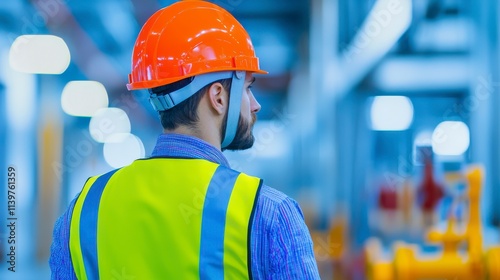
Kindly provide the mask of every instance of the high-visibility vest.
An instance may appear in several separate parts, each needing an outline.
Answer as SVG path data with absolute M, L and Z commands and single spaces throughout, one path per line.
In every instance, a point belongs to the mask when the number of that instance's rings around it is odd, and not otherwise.
M 258 178 L 250 176 L 202 159 L 153 158 L 144 160 L 137 160 L 130 165 L 99 176 L 89 178 L 75 203 L 70 226 L 70 250 L 73 267 L 78 279 L 251 279 L 250 245 L 250 236 L 253 214 L 262 181 Z

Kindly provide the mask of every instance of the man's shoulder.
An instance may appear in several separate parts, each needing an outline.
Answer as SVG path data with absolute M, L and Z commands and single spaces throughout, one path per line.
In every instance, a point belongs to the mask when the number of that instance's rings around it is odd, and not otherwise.
M 294 200 L 282 192 L 278 190 L 263 184 L 262 189 L 261 187 L 260 195 L 259 199 L 266 201 L 265 202 L 277 205 L 284 203 L 288 203 L 292 202 L 296 203 Z
M 257 202 L 257 211 L 261 212 L 262 218 L 268 220 L 272 221 L 276 221 L 276 218 L 283 218 L 283 216 L 292 216 L 303 219 L 303 215 L 301 210 L 297 202 L 292 198 L 280 191 L 266 185 L 262 185 L 260 193 Z

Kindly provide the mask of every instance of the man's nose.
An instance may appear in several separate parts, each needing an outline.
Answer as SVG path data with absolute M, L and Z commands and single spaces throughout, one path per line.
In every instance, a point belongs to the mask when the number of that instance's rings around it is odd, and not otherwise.
M 250 100 L 251 104 L 250 102 L 251 107 L 250 108 L 252 113 L 256 113 L 260 111 L 261 107 L 261 106 L 256 99 L 253 94 L 253 93 L 249 96 L 251 97 Z

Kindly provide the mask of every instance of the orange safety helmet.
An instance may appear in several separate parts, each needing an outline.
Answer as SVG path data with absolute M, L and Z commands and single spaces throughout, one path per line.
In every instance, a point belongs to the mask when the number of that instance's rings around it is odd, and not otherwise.
M 222 8 L 209 2 L 192 0 L 184 0 L 171 5 L 158 11 L 151 16 L 140 31 L 133 50 L 132 61 L 132 69 L 127 86 L 128 90 L 148 89 L 170 84 L 180 80 L 202 74 L 221 71 L 244 71 L 264 74 L 268 72 L 259 69 L 259 62 L 248 34 L 239 22 L 228 12 Z

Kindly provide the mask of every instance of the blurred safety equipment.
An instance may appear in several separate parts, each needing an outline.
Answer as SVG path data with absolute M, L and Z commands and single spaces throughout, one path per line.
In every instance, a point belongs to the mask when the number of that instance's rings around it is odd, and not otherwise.
M 458 226 L 455 216 L 449 216 L 446 230 L 431 229 L 427 234 L 427 240 L 432 243 L 440 243 L 443 251 L 437 255 L 421 253 L 419 247 L 399 241 L 394 245 L 394 260 L 387 260 L 383 254 L 381 242 L 375 238 L 370 238 L 367 242 L 365 248 L 365 256 L 367 267 L 367 278 L 371 280 L 411 280 L 434 279 L 455 279 L 459 280 L 480 279 L 500 279 L 500 245 L 483 248 L 483 237 L 480 214 L 480 198 L 484 174 L 483 167 L 479 165 L 472 165 L 465 176 L 464 181 L 468 186 L 468 191 L 466 197 L 468 204 L 468 220 L 465 228 Z
M 191 96 L 205 86 L 218 80 L 232 78 L 229 109 L 226 127 L 226 133 L 221 147 L 229 145 L 232 141 L 236 132 L 239 116 L 245 72 L 264 74 L 268 73 L 259 68 L 259 62 L 257 58 L 249 35 L 239 22 L 228 12 L 217 5 L 203 1 L 189 0 L 175 3 L 158 11 L 151 16 L 140 31 L 133 50 L 131 72 L 127 86 L 128 90 L 150 89 L 173 83 L 194 76 L 189 87 L 164 95 L 152 94 L 149 101 L 157 111 L 168 110 Z
M 70 233 L 70 250 L 75 273 L 78 279 L 114 279 L 121 275 L 133 278 L 139 276 L 143 279 L 251 279 L 250 260 L 250 237 L 252 217 L 262 181 L 258 178 L 249 176 L 212 162 L 202 159 L 153 158 L 134 162 L 128 166 L 102 175 L 89 178 L 75 204 L 71 220 Z M 128 186 L 127 191 L 123 190 L 122 186 Z M 116 205 L 127 205 L 124 209 Z

